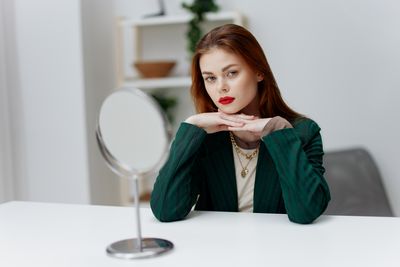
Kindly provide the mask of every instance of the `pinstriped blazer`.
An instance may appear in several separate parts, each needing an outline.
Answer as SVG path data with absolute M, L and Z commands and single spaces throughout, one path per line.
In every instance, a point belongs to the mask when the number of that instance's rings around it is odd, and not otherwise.
M 234 163 L 232 148 L 228 132 L 220 132 L 212 134 L 208 134 L 202 129 L 190 124 L 182 123 L 172 144 L 169 158 L 157 177 L 151 197 L 151 207 L 155 217 L 162 221 L 173 221 L 183 219 L 190 211 L 194 204 L 196 210 L 221 211 L 238 211 L 238 202 Z M 329 188 L 323 176 L 325 170 L 322 164 L 323 150 L 319 126 L 313 121 L 309 119 L 299 119 L 291 128 L 275 131 L 262 138 L 259 151 L 254 190 L 253 211 L 257 213 L 286 213 L 291 221 L 299 223 L 310 223 L 323 213 L 330 199 Z

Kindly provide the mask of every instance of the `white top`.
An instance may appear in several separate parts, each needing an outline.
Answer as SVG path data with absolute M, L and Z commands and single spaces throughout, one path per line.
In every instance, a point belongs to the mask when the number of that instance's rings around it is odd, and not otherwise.
M 192 211 L 186 220 L 169 223 L 162 223 L 156 220 L 148 208 L 141 208 L 142 233 L 144 237 L 154 237 L 163 238 L 173 242 L 175 247 L 171 252 L 156 258 L 127 261 L 113 258 L 106 255 L 105 248 L 111 243 L 136 236 L 135 219 L 135 210 L 129 207 L 95 206 L 84 205 L 19 202 L 0 203 L 0 266 L 15 267 L 37 266 L 44 267 L 86 267 L 90 266 L 103 267 L 134 267 L 153 266 L 172 267 L 189 266 L 193 267 L 222 266 L 242 267 L 246 266 L 315 267 L 342 267 L 353 266 L 374 267 L 378 266 L 393 267 L 400 267 L 400 218 L 337 216 L 322 216 L 313 225 L 301 225 L 290 222 L 285 214 L 275 214 Z
M 245 158 L 245 157 L 238 155 L 233 145 L 232 146 L 234 158 L 234 162 L 236 175 L 236 179 L 238 199 L 238 210 L 241 212 L 253 212 L 253 208 L 254 188 L 256 171 L 258 155 L 257 155 L 250 161 Z M 241 148 L 242 151 L 247 154 L 250 154 L 257 149 L 245 149 Z M 248 170 L 248 174 L 244 177 L 242 177 L 241 172 L 243 171 L 243 167 L 246 167 Z

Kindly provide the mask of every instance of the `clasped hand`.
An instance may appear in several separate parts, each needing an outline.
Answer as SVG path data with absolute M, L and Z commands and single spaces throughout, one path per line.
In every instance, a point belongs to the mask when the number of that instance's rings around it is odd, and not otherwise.
M 189 117 L 185 122 L 195 125 L 203 129 L 208 133 L 213 133 L 221 131 L 230 131 L 235 132 L 235 135 L 247 141 L 255 141 L 268 134 L 274 131 L 286 128 L 293 128 L 291 124 L 285 119 L 279 116 L 268 118 L 260 118 L 256 116 L 243 114 L 227 114 L 220 111 L 216 112 L 202 113 Z

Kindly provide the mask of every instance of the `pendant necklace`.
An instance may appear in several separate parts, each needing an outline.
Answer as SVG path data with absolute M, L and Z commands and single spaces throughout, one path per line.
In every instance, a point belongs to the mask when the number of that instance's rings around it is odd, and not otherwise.
M 241 173 L 242 178 L 245 178 L 248 173 L 249 173 L 248 166 L 252 159 L 257 155 L 258 151 L 258 147 L 251 153 L 246 153 L 240 149 L 240 148 L 237 144 L 231 131 L 230 134 L 230 138 L 233 146 L 238 156 L 239 162 L 242 168 Z M 241 156 L 244 156 L 248 161 L 244 166 L 243 163 L 241 159 Z

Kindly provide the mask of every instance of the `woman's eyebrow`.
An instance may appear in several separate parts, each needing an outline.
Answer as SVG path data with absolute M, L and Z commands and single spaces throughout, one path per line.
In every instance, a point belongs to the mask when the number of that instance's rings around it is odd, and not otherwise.
M 234 66 L 238 66 L 238 64 L 230 64 L 222 68 L 222 72 L 223 72 L 230 68 Z M 205 75 L 211 75 L 214 73 L 207 71 L 203 71 L 202 74 Z
M 204 75 L 212 75 L 213 73 L 212 72 L 204 71 L 201 73 Z
M 230 64 L 226 66 L 222 69 L 223 72 L 230 68 L 234 66 L 238 66 L 238 64 Z

